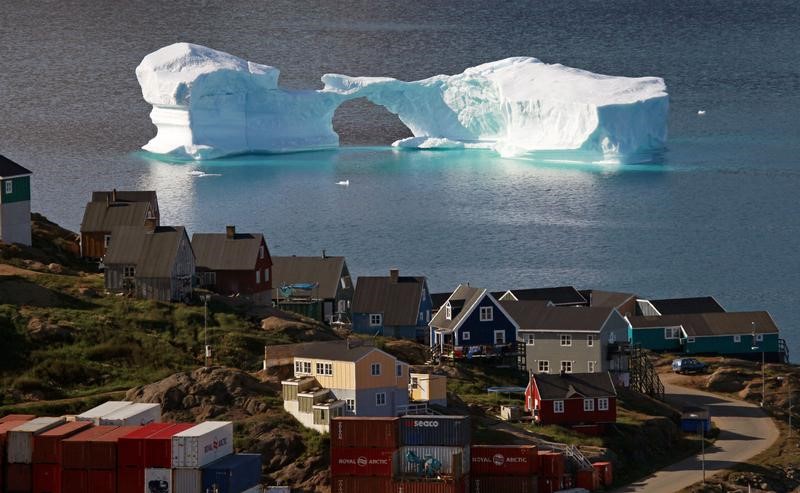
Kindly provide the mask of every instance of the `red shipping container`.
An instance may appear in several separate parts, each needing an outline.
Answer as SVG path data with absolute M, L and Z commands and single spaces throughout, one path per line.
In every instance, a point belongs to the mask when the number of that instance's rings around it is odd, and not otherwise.
M 592 465 L 598 472 L 600 479 L 601 485 L 608 487 L 612 485 L 613 481 L 613 471 L 611 462 L 596 462 Z
M 106 434 L 116 429 L 118 427 L 110 426 L 97 426 L 88 429 L 61 441 L 61 449 L 62 465 L 64 469 L 85 469 L 87 458 L 89 440 Z
M 172 436 L 195 426 L 195 424 L 187 423 L 177 423 L 146 438 L 145 443 L 145 459 L 144 468 L 172 468 Z
M 556 491 L 561 489 L 560 480 L 557 478 L 538 476 L 538 493 L 552 493 Z
M 144 468 L 136 467 L 126 467 L 124 466 L 117 469 L 117 493 L 142 493 L 144 490 Z
M 331 452 L 331 463 L 330 468 L 332 476 L 391 476 L 393 471 L 394 456 L 397 449 L 359 448 L 333 448 Z
M 95 493 L 117 493 L 117 479 L 115 470 L 103 470 L 89 469 L 87 477 L 88 492 Z
M 117 443 L 120 438 L 129 434 L 139 428 L 135 426 L 123 426 L 109 432 L 101 436 L 88 440 L 86 460 L 86 465 L 87 469 L 117 469 Z
M 86 421 L 75 421 L 66 423 L 55 428 L 33 437 L 33 443 L 32 462 L 35 464 L 61 464 L 61 441 L 74 435 L 91 427 L 93 423 Z
M 577 488 L 583 488 L 591 492 L 593 492 L 599 489 L 599 475 L 596 469 L 592 468 L 593 469 L 581 470 L 577 471 L 575 484 Z
M 18 421 L 27 422 L 37 417 L 35 415 L 19 414 L 10 414 L 0 418 L 0 423 L 3 423 L 11 421 Z
M 537 493 L 538 489 L 538 481 L 537 477 L 524 477 L 520 476 L 514 477 L 482 476 L 471 476 L 469 493 Z
M 152 423 L 142 427 L 126 436 L 119 439 L 118 444 L 118 454 L 117 461 L 119 467 L 145 467 L 145 439 L 150 436 L 174 425 L 171 423 Z
M 344 447 L 367 448 L 391 448 L 395 449 L 399 447 L 398 436 L 399 418 L 393 417 L 336 417 L 331 419 L 330 436 L 332 448 Z
M 536 445 L 504 446 L 472 445 L 470 453 L 470 473 L 479 476 L 531 476 L 537 474 L 539 462 Z
M 33 464 L 32 470 L 33 476 L 33 493 L 61 493 L 61 468 L 60 464 Z
M 88 478 L 88 474 L 86 469 L 62 469 L 62 493 L 86 493 L 89 491 L 87 482 Z
M 541 476 L 559 478 L 564 475 L 565 469 L 565 463 L 563 454 L 551 451 L 538 451 L 539 461 L 539 473 Z
M 6 493 L 30 493 L 33 485 L 32 480 L 32 468 L 31 464 L 7 464 L 6 469 Z
M 394 493 L 468 493 L 468 486 L 465 476 L 460 479 L 455 481 L 442 481 L 438 480 L 420 481 L 394 481 Z
M 390 477 L 371 477 L 367 476 L 361 477 L 353 477 L 345 476 L 339 477 L 333 476 L 331 479 L 331 493 L 389 493 L 393 492 L 394 484 Z

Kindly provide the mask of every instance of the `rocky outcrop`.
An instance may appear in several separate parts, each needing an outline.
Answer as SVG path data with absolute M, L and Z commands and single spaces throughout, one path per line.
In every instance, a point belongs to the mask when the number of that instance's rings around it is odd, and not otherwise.
M 734 393 L 739 392 L 746 386 L 746 382 L 750 379 L 738 369 L 718 369 L 707 379 L 706 387 L 709 391 L 728 393 Z

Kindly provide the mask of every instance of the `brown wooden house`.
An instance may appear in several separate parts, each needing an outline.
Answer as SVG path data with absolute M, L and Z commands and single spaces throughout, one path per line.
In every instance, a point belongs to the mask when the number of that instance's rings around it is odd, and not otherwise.
M 272 260 L 265 240 L 262 234 L 236 233 L 234 226 L 227 226 L 225 233 L 195 233 L 192 238 L 192 246 L 196 256 L 196 268 L 200 285 L 220 294 L 245 296 L 259 302 L 269 303 L 271 299 L 272 281 Z
M 157 200 L 156 191 L 121 191 L 114 190 L 107 192 L 103 191 L 93 192 L 91 201 L 87 203 L 80 229 L 81 249 L 81 255 L 86 258 L 102 259 L 107 252 L 112 236 L 112 230 L 119 227 L 141 227 L 147 225 L 152 228 L 160 226 L 160 218 Z

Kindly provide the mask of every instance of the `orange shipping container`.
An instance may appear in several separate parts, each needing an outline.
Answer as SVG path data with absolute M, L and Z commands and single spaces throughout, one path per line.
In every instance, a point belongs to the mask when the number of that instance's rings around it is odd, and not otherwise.
M 10 414 L 0 418 L 0 423 L 3 423 L 11 421 L 20 421 L 24 422 L 29 421 L 37 417 L 35 415 L 19 414 Z
M 393 480 L 389 477 L 363 476 L 360 477 L 348 476 L 339 477 L 335 476 L 331 478 L 331 493 L 393 493 Z
M 331 447 L 336 448 L 342 447 L 355 448 L 391 448 L 395 449 L 399 447 L 398 436 L 399 418 L 393 417 L 336 417 L 331 419 L 330 432 Z
M 583 488 L 591 492 L 597 491 L 599 488 L 599 476 L 596 469 L 592 468 L 592 469 L 581 470 L 576 473 L 576 488 Z
M 88 429 L 61 441 L 61 453 L 63 469 L 85 469 L 87 458 L 89 441 L 94 438 L 99 437 L 116 429 L 118 427 L 110 426 L 98 426 Z
M 93 423 L 85 421 L 75 421 L 66 423 L 55 428 L 33 437 L 33 445 L 32 462 L 35 464 L 61 464 L 61 441 L 91 427 Z
M 89 469 L 117 469 L 117 443 L 120 438 L 129 434 L 137 430 L 138 426 L 122 426 L 103 435 L 89 440 L 86 458 L 86 467 Z
M 599 475 L 601 484 L 607 487 L 611 486 L 613 482 L 613 471 L 611 462 L 597 462 L 593 463 L 593 467 L 597 470 Z

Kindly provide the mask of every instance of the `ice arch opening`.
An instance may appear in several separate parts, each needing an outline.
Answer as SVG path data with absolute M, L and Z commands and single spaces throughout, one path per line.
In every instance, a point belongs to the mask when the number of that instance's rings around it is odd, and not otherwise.
M 395 141 L 412 137 L 413 133 L 399 118 L 396 114 L 392 113 L 385 107 L 374 103 L 365 98 L 355 98 L 341 103 L 334 112 L 333 121 L 333 129 L 339 136 L 339 145 L 388 145 Z M 369 122 L 368 126 L 364 122 Z

